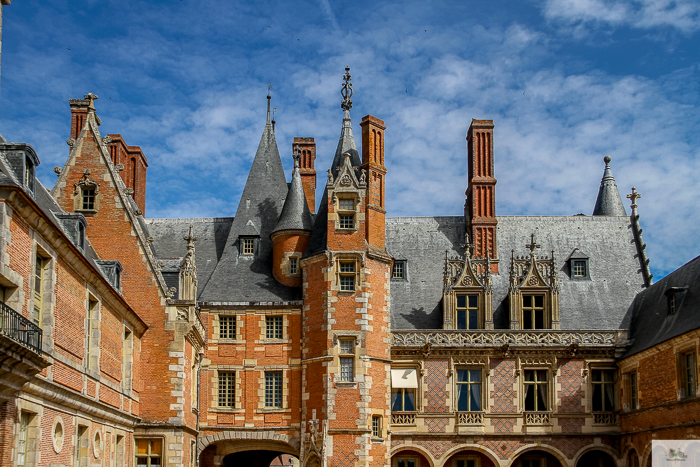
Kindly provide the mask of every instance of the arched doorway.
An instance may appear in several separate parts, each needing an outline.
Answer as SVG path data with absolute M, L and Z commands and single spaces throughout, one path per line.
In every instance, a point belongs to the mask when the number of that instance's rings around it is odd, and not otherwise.
M 243 440 L 233 439 L 231 440 L 222 440 L 208 445 L 200 454 L 200 467 L 237 467 L 241 466 L 252 467 L 300 467 L 296 448 L 285 442 L 266 440 Z
M 597 450 L 592 450 L 587 452 L 582 456 L 579 459 L 576 464 L 576 467 L 616 467 L 616 463 L 610 454 L 603 451 Z
M 547 452 L 540 450 L 530 450 L 521 454 L 515 459 L 511 465 L 513 467 L 562 467 L 562 465 L 555 456 Z
M 630 449 L 630 450 L 627 455 L 627 467 L 640 467 L 639 455 L 638 454 L 635 449 Z
M 429 467 L 432 465 L 427 458 L 420 452 L 414 450 L 406 449 L 395 453 L 392 457 L 391 467 Z

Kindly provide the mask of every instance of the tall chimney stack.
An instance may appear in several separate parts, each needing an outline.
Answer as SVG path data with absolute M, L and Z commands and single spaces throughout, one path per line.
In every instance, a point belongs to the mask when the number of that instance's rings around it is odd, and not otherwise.
M 314 138 L 306 137 L 295 137 L 293 141 L 293 154 L 298 146 L 300 154 L 299 166 L 302 183 L 308 206 L 312 214 L 316 213 L 315 193 L 316 187 L 316 172 L 315 170 L 316 146 Z

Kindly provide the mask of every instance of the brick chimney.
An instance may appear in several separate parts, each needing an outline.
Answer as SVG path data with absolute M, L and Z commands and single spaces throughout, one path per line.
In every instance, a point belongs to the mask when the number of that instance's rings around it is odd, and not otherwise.
M 384 165 L 384 132 L 386 128 L 383 121 L 368 114 L 362 120 L 360 124 L 362 131 L 362 163 L 361 168 L 366 171 L 367 181 L 366 233 L 366 239 L 370 246 L 381 250 L 385 250 L 385 183 L 386 169 Z
M 88 110 L 91 102 L 87 99 L 69 99 L 69 102 L 71 110 L 71 121 L 70 138 L 76 140 L 77 140 L 80 133 L 87 119 Z
M 316 172 L 314 167 L 316 155 L 316 147 L 314 138 L 306 137 L 295 137 L 293 141 L 293 154 L 298 146 L 301 155 L 299 163 L 300 174 L 309 209 L 312 214 L 316 213 L 315 195 L 316 185 Z
M 492 120 L 479 120 L 473 119 L 467 133 L 468 161 L 468 187 L 466 192 L 467 200 L 467 228 L 470 235 L 470 240 L 474 245 L 474 258 L 485 258 L 487 249 L 492 259 L 498 260 L 498 254 L 496 234 L 497 221 L 495 214 L 495 186 L 497 182 L 494 176 L 493 153 L 493 130 L 494 126 Z M 492 273 L 498 273 L 498 262 L 492 264 Z
M 108 134 L 111 140 L 108 144 L 109 153 L 113 163 L 116 166 L 122 165 L 124 167 L 120 171 L 120 175 L 126 186 L 133 191 L 132 196 L 138 207 L 145 215 L 146 181 L 146 177 L 148 164 L 144 154 L 139 146 L 128 146 L 121 135 L 117 134 Z

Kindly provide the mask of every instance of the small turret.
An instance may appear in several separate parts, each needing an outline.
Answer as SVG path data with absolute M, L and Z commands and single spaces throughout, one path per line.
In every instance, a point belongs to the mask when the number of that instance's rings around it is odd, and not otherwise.
M 598 195 L 592 216 L 627 216 L 624 206 L 609 165 L 611 158 L 609 155 L 604 156 L 605 168 Z
M 300 175 L 299 162 L 301 153 L 298 144 L 295 148 L 294 163 L 294 168 L 290 185 L 280 217 L 270 236 L 273 244 L 273 258 L 272 269 L 274 278 L 284 285 L 295 287 L 301 286 L 301 275 L 300 260 L 307 247 L 313 223 Z

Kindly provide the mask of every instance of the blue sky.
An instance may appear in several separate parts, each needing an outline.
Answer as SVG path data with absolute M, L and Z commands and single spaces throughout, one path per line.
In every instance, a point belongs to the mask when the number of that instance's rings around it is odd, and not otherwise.
M 700 216 L 696 211 L 700 173 L 700 4 L 693 0 L 431 1 L 347 1 L 329 0 L 240 2 L 232 0 L 16 0 L 4 9 L 0 131 L 8 140 L 32 143 L 40 156 L 39 178 L 50 188 L 56 180 L 52 167 L 63 164 L 68 154 L 69 100 L 93 91 L 103 134 L 122 133 L 128 144 L 142 146 L 148 160 L 147 217 L 233 216 L 264 126 L 267 85 L 273 83 L 277 141 L 288 175 L 291 169 L 291 143 L 294 136 L 315 136 L 318 148 L 316 166 L 322 181 L 333 155 L 341 127 L 340 88 L 345 65 L 351 66 L 355 93 L 352 114 L 357 142 L 361 117 L 369 113 L 386 121 L 387 205 L 389 216 L 462 214 L 466 184 L 466 131 L 472 118 L 494 119 L 498 215 L 567 215 L 592 212 L 604 166 L 602 159 L 607 153 L 623 199 L 634 185 L 643 196 L 638 203 L 653 274 L 659 278 L 700 254 Z

